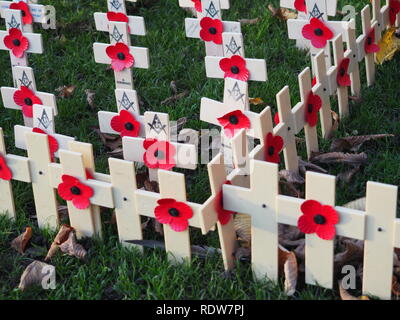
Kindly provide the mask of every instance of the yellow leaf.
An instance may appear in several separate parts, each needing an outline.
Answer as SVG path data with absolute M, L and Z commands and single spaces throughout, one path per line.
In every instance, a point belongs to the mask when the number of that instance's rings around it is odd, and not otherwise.
M 258 98 L 249 98 L 249 100 L 250 104 L 257 105 L 263 104 L 265 102 L 261 99 L 263 98 L 256 97 Z
M 376 55 L 376 60 L 377 64 L 382 64 L 386 61 L 387 61 L 391 60 L 396 52 L 400 50 L 400 39 L 396 37 L 395 33 L 396 29 L 395 28 L 391 28 L 387 30 L 378 44 L 380 50 Z

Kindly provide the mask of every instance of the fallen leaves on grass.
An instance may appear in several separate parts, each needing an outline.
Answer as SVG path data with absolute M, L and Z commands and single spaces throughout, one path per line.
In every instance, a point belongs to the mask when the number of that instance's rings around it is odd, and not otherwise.
M 86 100 L 89 106 L 92 110 L 95 110 L 96 108 L 96 106 L 94 102 L 96 93 L 96 91 L 90 89 L 86 89 L 85 92 L 86 96 Z
M 264 104 L 264 102 L 262 98 L 258 97 L 256 98 L 249 98 L 249 103 L 253 105 L 259 105 Z
M 234 222 L 234 228 L 238 236 L 238 240 L 244 241 L 251 245 L 251 216 L 249 215 L 239 213 L 235 215 Z
M 87 252 L 83 246 L 78 243 L 77 242 L 76 237 L 74 231 L 71 231 L 69 234 L 68 239 L 64 242 L 61 243 L 59 247 L 62 252 L 68 254 L 69 256 L 73 256 L 77 258 L 82 260 L 86 258 Z
M 30 264 L 26 268 L 21 276 L 20 281 L 18 288 L 22 291 L 26 290 L 25 289 L 34 285 L 41 285 L 44 278 L 51 274 L 55 272 L 55 267 L 40 261 L 35 260 Z
M 69 234 L 72 233 L 73 229 L 71 226 L 63 224 L 60 228 L 55 238 L 52 243 L 48 252 L 45 258 L 45 261 L 49 261 L 55 254 L 58 250 L 60 245 L 64 242 L 69 238 Z
M 25 232 L 20 235 L 13 240 L 12 241 L 10 246 L 21 254 L 23 254 L 25 251 L 26 247 L 30 240 L 32 236 L 32 228 L 30 227 L 26 227 Z
M 341 172 L 337 175 L 337 179 L 338 181 L 342 181 L 344 183 L 349 183 L 351 180 L 355 175 L 357 173 L 360 171 L 361 167 L 359 164 L 348 170 L 343 172 Z
M 55 89 L 56 92 L 58 92 L 58 96 L 62 98 L 66 98 L 71 97 L 74 92 L 76 88 L 76 86 L 74 85 L 67 85 L 69 86 L 64 85 Z
M 280 170 L 279 172 L 279 176 L 280 178 L 285 180 L 289 183 L 294 184 L 303 184 L 305 183 L 305 179 L 296 171 L 286 170 Z
M 190 91 L 188 90 L 187 89 L 180 93 L 178 93 L 177 85 L 175 81 L 171 81 L 170 86 L 171 90 L 173 91 L 173 95 L 172 96 L 167 98 L 160 103 L 163 105 L 171 105 L 178 101 L 179 100 L 189 95 Z
M 380 48 L 379 52 L 376 53 L 375 59 L 377 64 L 383 64 L 384 62 L 392 60 L 394 56 L 400 49 L 400 39 L 396 34 L 396 28 L 389 28 L 384 34 L 381 39 L 378 43 L 379 48 Z
M 258 17 L 257 18 L 249 19 L 240 19 L 239 22 L 243 25 L 247 25 L 245 24 L 252 25 L 257 24 L 257 23 L 262 20 Z
M 367 154 L 363 152 L 361 153 L 356 154 L 339 152 L 330 152 L 328 153 L 314 153 L 311 158 L 310 161 L 312 162 L 324 164 L 328 164 L 341 163 L 351 165 L 358 165 L 365 164 L 367 161 Z
M 277 18 L 283 21 L 287 21 L 289 19 L 296 19 L 297 17 L 297 13 L 286 8 L 276 8 L 271 4 L 269 4 L 268 7 L 269 10 L 272 14 L 272 16 Z
M 319 166 L 310 162 L 299 159 L 299 170 L 301 174 L 305 175 L 306 171 L 312 171 L 326 174 L 329 172 L 323 168 L 322 168 Z
M 331 152 L 342 151 L 350 151 L 354 152 L 359 150 L 363 144 L 369 141 L 381 139 L 389 137 L 394 137 L 394 135 L 392 134 L 373 134 L 373 135 L 351 136 L 343 138 L 339 138 L 332 141 L 330 148 Z
M 99 128 L 93 128 L 93 131 L 97 133 L 105 147 L 115 156 L 116 153 L 121 151 L 121 156 L 122 154 L 122 140 L 120 136 L 106 134 L 101 132 Z
M 285 292 L 288 296 L 292 296 L 296 291 L 297 282 L 298 276 L 298 268 L 297 259 L 295 253 L 290 251 L 279 245 L 279 266 L 280 270 L 282 270 L 285 277 L 284 288 Z

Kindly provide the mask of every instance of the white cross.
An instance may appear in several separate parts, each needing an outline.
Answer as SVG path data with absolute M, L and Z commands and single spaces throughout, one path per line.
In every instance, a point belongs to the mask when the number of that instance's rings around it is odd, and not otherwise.
M 2 18 L 6 18 L 6 10 L 9 9 L 9 8 L 12 3 L 16 3 L 23 2 L 27 3 L 30 13 L 32 16 L 32 22 L 34 23 L 38 23 L 42 24 L 47 22 L 46 11 L 46 10 L 45 6 L 38 4 L 28 2 L 30 1 L 18 0 L 15 0 L 11 1 L 0 1 L 0 14 Z M 32 24 L 23 24 L 22 28 L 24 32 L 32 33 L 33 32 L 33 28 Z
M 213 19 L 217 19 L 221 21 L 223 26 L 223 32 L 230 32 L 241 33 L 241 27 L 240 22 L 230 22 L 222 21 L 220 2 L 219 0 L 202 0 L 202 7 L 203 11 L 198 16 L 198 18 L 185 18 L 185 24 L 186 36 L 190 38 L 200 38 L 200 34 L 201 28 L 200 23 L 202 18 L 207 17 Z M 206 49 L 206 56 L 223 56 L 223 46 L 215 43 L 211 41 L 205 41 Z
M 191 0 L 179 0 L 179 6 L 182 8 L 195 8 L 195 1 Z M 225 10 L 230 8 L 230 5 L 229 0 L 220 0 L 219 2 L 220 8 Z M 201 11 L 200 13 L 198 10 L 197 15 L 199 18 L 203 16 L 203 12 Z M 198 0 L 201 1 L 203 0 Z
M 377 41 L 381 40 L 381 34 L 390 24 L 389 12 L 390 10 L 389 5 L 389 1 L 387 1 L 387 4 L 382 7 L 381 6 L 381 1 L 379 0 L 373 0 L 371 1 L 372 5 L 372 10 L 373 16 L 372 20 L 378 22 L 377 27 L 378 31 L 379 29 Z
M 220 66 L 220 61 L 225 58 L 229 58 L 235 55 L 239 55 L 245 60 L 246 64 L 246 68 L 249 72 L 249 81 L 267 81 L 267 70 L 266 61 L 263 59 L 249 59 L 244 57 L 244 49 L 242 35 L 239 33 L 231 33 L 223 32 L 223 39 L 224 53 L 227 57 L 221 56 L 206 56 L 205 59 L 206 73 L 208 78 L 224 78 L 224 72 Z M 231 46 L 236 48 L 241 47 L 234 55 L 229 48 L 231 44 L 231 38 L 237 43 Z
M 125 44 L 129 47 L 129 53 L 133 56 L 134 60 L 133 68 L 149 68 L 149 55 L 148 48 L 130 46 L 130 38 L 128 35 L 128 27 L 126 23 L 122 22 L 108 22 L 111 44 L 99 43 L 94 43 L 93 48 L 96 63 L 111 64 L 112 60 L 106 53 L 107 48 L 121 42 Z M 120 71 L 114 70 L 116 84 L 116 88 L 127 89 L 133 89 L 132 68 L 126 68 Z
M 346 29 L 354 27 L 353 22 L 339 21 L 329 21 L 323 18 L 323 13 L 326 12 L 326 5 L 325 0 L 307 0 L 307 8 L 312 8 L 310 16 L 316 18 L 320 17 L 327 28 L 331 30 L 335 38 L 339 33 L 344 34 Z M 316 48 L 312 45 L 310 40 L 304 38 L 302 34 L 302 30 L 305 25 L 309 24 L 309 20 L 289 19 L 287 23 L 288 27 L 288 33 L 289 39 L 301 39 L 305 41 L 310 48 L 311 55 L 314 56 L 321 50 L 323 49 L 325 53 L 326 62 L 327 66 L 331 66 L 331 61 L 329 48 L 328 41 L 326 46 L 323 48 Z M 313 14 L 314 11 L 318 13 Z M 310 13 L 310 9 L 306 9 L 309 11 Z
M 28 183 L 32 182 L 29 168 L 29 159 L 25 157 L 18 156 L 10 154 L 7 154 L 4 140 L 4 136 L 2 128 L 0 128 L 0 154 L 5 160 L 7 165 L 12 173 L 12 180 L 20 181 Z M 14 198 L 12 189 L 12 185 L 11 181 L 0 179 L 0 214 L 5 214 L 11 219 L 16 219 L 17 217 L 14 202 Z
M 170 132 L 169 117 L 167 113 L 145 112 L 144 117 L 146 139 L 156 139 L 160 142 L 169 142 L 176 151 L 175 155 L 173 158 L 176 168 L 181 168 L 194 170 L 197 166 L 197 151 L 195 145 L 172 142 L 170 140 Z M 146 151 L 143 145 L 145 139 L 140 137 L 128 137 L 126 136 L 122 138 L 124 159 L 136 162 L 143 163 L 143 159 Z M 157 180 L 157 169 L 149 169 L 150 177 L 151 180 Z
M 128 30 L 131 35 L 137 35 L 144 36 L 146 33 L 145 22 L 143 17 L 139 16 L 127 16 L 128 20 Z M 95 12 L 94 15 L 96 30 L 100 31 L 109 32 L 109 20 L 106 13 Z M 124 0 L 107 0 L 108 7 L 108 11 L 126 15 L 126 11 L 125 7 Z
M 54 115 L 57 115 L 57 111 L 56 100 L 55 96 L 52 94 L 37 91 L 35 79 L 33 69 L 29 67 L 22 67 L 18 66 L 13 68 L 13 73 L 15 80 L 16 84 L 16 88 L 10 87 L 1 87 L 1 92 L 2 96 L 3 104 L 5 108 L 21 110 L 23 108 L 14 101 L 14 94 L 23 87 L 25 87 L 32 91 L 43 103 L 41 104 L 52 108 Z M 33 118 L 29 118 L 24 115 L 24 120 L 25 126 L 32 127 L 33 125 Z
M 280 7 L 288 8 L 293 10 L 297 10 L 298 13 L 297 19 L 302 20 L 309 20 L 310 15 L 306 12 L 300 11 L 296 9 L 295 4 L 295 0 L 280 0 Z M 326 2 L 326 10 L 324 10 L 322 17 L 324 20 L 328 20 L 328 16 L 336 16 L 337 8 L 337 0 L 329 0 L 327 1 Z M 308 49 L 309 47 L 309 43 L 305 42 L 307 41 L 303 39 L 296 39 L 296 46 L 301 49 Z
M 69 175 L 79 179 L 81 183 L 91 187 L 94 193 L 90 199 L 90 206 L 85 209 L 78 209 L 73 205 L 71 201 L 67 201 L 70 224 L 77 232 L 77 236 L 78 238 L 95 236 L 98 232 L 98 225 L 95 224 L 100 222 L 95 216 L 95 211 L 99 216 L 99 212 L 97 206 L 101 207 L 114 208 L 113 192 L 111 183 L 92 179 L 87 179 L 87 173 L 83 153 L 77 152 L 63 149 L 65 150 L 60 150 L 60 164 L 54 163 L 49 164 L 50 186 L 55 190 L 62 181 L 62 175 Z
M 371 20 L 371 15 L 369 6 L 368 5 L 363 8 L 361 12 L 362 28 L 363 33 L 356 39 L 358 51 L 358 61 L 361 62 L 364 58 L 365 60 L 366 74 L 367 78 L 367 82 L 368 86 L 374 85 L 375 79 L 375 72 L 376 70 L 374 58 L 375 58 L 375 53 L 366 53 L 365 49 L 365 45 L 369 38 L 368 36 L 372 29 L 375 36 L 375 43 L 376 45 L 381 36 L 381 29 L 378 27 L 379 21 L 375 20 Z
M 12 67 L 17 66 L 28 66 L 28 60 L 27 53 L 32 53 L 43 54 L 43 47 L 42 38 L 41 34 L 31 33 L 24 33 L 22 30 L 22 19 L 21 10 L 4 9 L 4 15 L 6 26 L 6 31 L 0 30 L 0 50 L 6 50 L 10 52 L 10 58 Z M 25 51 L 21 57 L 16 57 L 10 49 L 6 47 L 4 41 L 5 37 L 9 35 L 9 31 L 13 29 L 17 29 L 21 31 L 23 36 L 28 40 L 29 46 L 27 50 Z M 14 80 L 14 84 L 17 80 L 13 74 Z

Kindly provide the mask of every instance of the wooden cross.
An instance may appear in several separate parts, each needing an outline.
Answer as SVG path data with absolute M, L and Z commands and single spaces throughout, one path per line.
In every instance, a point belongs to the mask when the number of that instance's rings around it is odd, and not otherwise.
M 202 4 L 202 12 L 198 12 L 198 18 L 185 18 L 185 24 L 186 36 L 190 38 L 201 38 L 200 34 L 201 28 L 202 30 L 201 23 L 202 19 L 207 18 L 216 19 L 222 22 L 223 33 L 228 32 L 241 33 L 241 27 L 240 22 L 222 21 L 221 8 L 220 4 L 220 0 L 203 0 L 201 4 Z M 206 56 L 223 56 L 223 45 L 216 43 L 212 41 L 205 41 L 206 49 Z
M 23 33 L 22 15 L 20 10 L 4 9 L 4 15 L 6 26 L 6 31 L 0 30 L 0 50 L 6 50 L 10 52 L 10 58 L 12 67 L 17 66 L 28 66 L 28 62 L 27 53 L 32 53 L 43 54 L 43 47 L 42 38 L 41 34 L 31 33 Z M 28 48 L 24 51 L 19 52 L 14 55 L 13 50 L 7 47 L 4 41 L 7 36 L 10 37 L 13 47 L 18 47 L 23 44 L 24 38 L 28 41 Z M 12 36 L 9 34 L 10 32 L 14 33 L 15 31 L 16 35 Z M 13 74 L 14 82 L 16 85 L 16 79 Z
M 17 4 L 21 2 L 25 2 L 27 5 L 29 9 L 30 13 L 32 17 L 32 23 L 26 23 L 22 25 L 22 28 L 24 32 L 31 33 L 33 32 L 33 23 L 41 23 L 39 24 L 47 23 L 46 11 L 46 7 L 42 5 L 33 3 L 28 2 L 30 1 L 16 0 L 12 0 L 14 1 L 0 1 L 0 14 L 2 18 L 5 18 L 6 14 L 6 10 L 9 9 L 11 4 Z M 24 18 L 24 14 L 22 13 L 23 18 Z
M 125 89 L 116 89 L 115 92 L 116 101 L 117 105 L 118 113 L 106 111 L 99 111 L 98 114 L 100 132 L 110 134 L 120 134 L 112 128 L 111 123 L 112 119 L 116 116 L 118 116 L 120 111 L 125 110 L 131 113 L 140 124 L 141 126 L 139 134 L 141 137 L 145 136 L 145 128 L 143 116 L 140 115 L 139 103 L 138 100 L 137 93 L 135 90 Z
M 297 19 L 302 20 L 309 20 L 312 14 L 308 14 L 307 9 L 306 12 L 302 11 L 296 9 L 295 4 L 295 0 L 280 0 L 280 7 L 296 10 L 298 14 Z M 330 1 L 326 1 L 326 10 L 323 10 L 322 14 L 323 15 L 319 17 L 322 18 L 326 21 L 328 20 L 328 16 L 336 16 L 337 8 L 337 0 L 328 0 Z M 301 49 L 308 49 L 309 47 L 309 43 L 304 39 L 296 39 L 296 46 Z
M 77 178 L 85 185 L 91 187 L 94 193 L 92 197 L 90 197 L 90 206 L 85 209 L 77 209 L 71 201 L 67 201 L 68 210 L 69 214 L 70 224 L 76 230 L 78 238 L 87 237 L 91 237 L 97 235 L 98 226 L 95 224 L 101 222 L 96 218 L 93 211 L 93 206 L 112 208 L 114 207 L 113 192 L 111 183 L 87 178 L 87 173 L 83 155 L 82 153 L 66 150 L 60 150 L 60 164 L 54 163 L 49 164 L 50 182 L 51 188 L 57 188 L 62 181 L 62 175 L 68 175 Z
M 182 8 L 191 8 L 195 9 L 195 1 L 189 0 L 179 0 L 179 6 Z M 229 0 L 220 0 L 219 3 L 220 9 L 224 9 L 225 10 L 230 8 L 230 5 Z M 200 10 L 198 11 L 196 10 L 198 18 L 201 18 L 203 15 L 203 11 L 205 10 Z M 203 6 L 202 7 L 203 9 Z
M 329 21 L 326 19 L 324 19 L 323 13 L 327 11 L 326 6 L 325 0 L 306 0 L 307 8 L 313 8 L 312 10 L 308 9 L 310 13 L 310 18 L 317 18 L 323 21 L 326 27 L 330 29 L 335 37 L 339 34 L 344 34 L 345 30 L 349 28 L 354 28 L 353 22 L 339 21 Z M 325 54 L 326 63 L 327 67 L 331 65 L 331 61 L 329 47 L 328 45 L 322 48 L 317 48 L 312 45 L 310 40 L 304 38 L 302 31 L 303 27 L 309 24 L 310 22 L 309 20 L 289 19 L 287 23 L 288 27 L 288 33 L 289 39 L 300 39 L 304 40 L 308 43 L 312 57 L 314 57 L 319 51 L 323 49 Z
M 372 5 L 372 12 L 373 16 L 372 20 L 378 22 L 377 27 L 378 31 L 378 36 L 376 40 L 378 41 L 381 39 L 381 35 L 384 30 L 390 25 L 389 11 L 390 11 L 389 5 L 389 1 L 387 1 L 387 4 L 382 7 L 381 6 L 381 0 L 373 0 L 371 1 Z
M 191 208 L 193 215 L 188 221 L 189 226 L 201 229 L 204 235 L 215 225 L 217 219 L 213 200 L 208 201 L 202 205 L 196 203 L 188 202 L 186 196 L 185 176 L 183 174 L 164 170 L 159 170 L 158 175 L 160 194 L 143 190 L 135 190 L 136 214 L 153 218 L 155 217 L 155 209 L 158 205 L 157 200 L 169 198 L 179 202 L 183 202 Z M 191 253 L 189 227 L 185 230 L 178 232 L 174 231 L 168 224 L 163 225 L 165 244 L 165 248 L 169 255 L 170 262 L 177 263 L 191 260 Z
M 358 60 L 358 48 L 356 40 L 356 32 L 354 28 L 349 28 L 346 33 L 345 39 L 347 48 L 347 51 L 351 50 L 352 54 L 351 59 L 352 72 L 350 73 L 351 85 L 351 92 L 353 96 L 360 97 L 361 95 L 361 82 L 360 77 L 359 64 L 357 63 L 352 63 L 355 58 L 357 62 Z
M 123 14 L 127 19 L 128 28 L 129 34 L 134 35 L 144 36 L 146 33 L 145 22 L 143 17 L 137 16 L 127 16 L 125 7 L 124 0 L 108 0 L 107 2 L 108 8 L 108 12 L 113 12 L 119 14 Z M 114 18 L 109 19 L 108 15 L 111 14 L 96 12 L 94 15 L 96 30 L 101 31 L 107 32 L 114 31 L 109 29 L 109 23 Z
M 4 140 L 4 136 L 2 128 L 0 128 L 0 154 L 5 160 L 7 165 L 11 171 L 12 175 L 12 180 L 20 181 L 28 183 L 32 182 L 30 173 L 29 164 L 29 159 L 25 157 L 18 156 L 10 154 L 7 154 Z M 14 201 L 14 197 L 12 189 L 12 184 L 10 180 L 6 180 L 0 179 L 0 214 L 5 214 L 8 218 L 12 219 L 16 219 L 16 213 Z
M 169 117 L 167 113 L 145 112 L 144 116 L 145 130 L 145 139 L 140 137 L 128 137 L 126 136 L 122 138 L 124 159 L 140 163 L 144 163 L 144 158 L 146 151 L 144 144 L 145 140 L 148 139 L 155 139 L 160 142 L 168 149 L 169 143 L 173 149 L 174 148 L 176 152 L 172 160 L 177 168 L 189 169 L 194 170 L 197 166 L 197 153 L 196 146 L 191 144 L 186 144 L 170 141 L 170 130 Z M 157 180 L 157 173 L 158 169 L 149 169 L 150 180 L 155 181 Z M 169 163 L 166 159 L 160 159 L 164 164 Z M 156 159 L 159 155 L 155 155 Z
M 244 55 L 243 37 L 241 33 L 224 32 L 223 35 L 224 56 L 206 56 L 205 59 L 206 73 L 208 78 L 224 78 L 224 72 L 220 66 L 220 61 L 225 58 L 229 58 L 233 56 L 241 56 L 245 60 L 246 64 L 246 68 L 249 72 L 249 81 L 267 81 L 267 68 L 265 59 L 253 59 L 245 58 Z
M 133 85 L 132 68 L 149 68 L 149 55 L 148 48 L 130 46 L 130 39 L 128 31 L 128 25 L 123 22 L 109 22 L 108 24 L 111 44 L 99 43 L 94 43 L 93 47 L 95 59 L 97 63 L 109 64 L 113 65 L 113 60 L 107 53 L 107 48 L 123 45 L 128 47 L 126 52 L 119 52 L 114 59 L 116 62 L 120 63 L 126 59 L 128 54 L 133 55 L 134 62 L 131 67 L 124 66 L 119 72 L 116 68 L 114 71 L 115 76 L 116 88 L 125 89 L 133 89 Z
M 366 74 L 367 78 L 367 85 L 372 86 L 375 81 L 375 73 L 376 69 L 375 64 L 375 53 L 371 52 L 367 53 L 365 49 L 369 40 L 372 44 L 372 39 L 370 36 L 370 32 L 375 38 L 375 44 L 381 36 L 380 28 L 378 27 L 379 21 L 375 20 L 371 20 L 371 15 L 369 6 L 368 5 L 363 8 L 361 12 L 362 28 L 363 33 L 356 39 L 358 51 L 358 61 L 360 62 L 365 59 Z
M 23 67 L 17 66 L 13 68 L 13 73 L 16 84 L 16 88 L 10 87 L 1 87 L 1 92 L 2 96 L 3 104 L 5 108 L 13 109 L 22 110 L 21 105 L 17 104 L 14 98 L 15 93 L 21 90 L 22 86 L 28 88 L 34 95 L 40 99 L 43 105 L 47 106 L 52 108 L 54 115 L 57 115 L 57 111 L 56 100 L 55 96 L 52 94 L 37 91 L 35 79 L 33 69 L 29 67 Z M 25 126 L 29 127 L 33 126 L 33 117 L 28 117 L 23 114 Z M 28 98 L 31 100 L 27 103 L 32 103 L 32 99 Z M 45 126 L 45 123 L 42 124 Z

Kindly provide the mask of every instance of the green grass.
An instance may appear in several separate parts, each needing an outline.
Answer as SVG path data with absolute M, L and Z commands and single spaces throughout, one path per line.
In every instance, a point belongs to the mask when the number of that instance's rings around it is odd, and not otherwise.
M 14 224 L 2 218 L 0 222 L 0 299 L 251 299 L 287 299 L 282 290 L 282 283 L 253 282 L 249 265 L 240 263 L 230 278 L 224 276 L 222 262 L 219 257 L 196 261 L 192 265 L 170 266 L 163 251 L 145 250 L 144 255 L 121 247 L 116 236 L 116 226 L 106 223 L 104 241 L 89 240 L 84 243 L 90 251 L 88 261 L 84 263 L 70 257 L 59 255 L 53 261 L 57 269 L 57 289 L 49 291 L 34 288 L 22 293 L 16 289 L 22 271 L 35 257 L 18 255 L 9 248 L 9 242 L 28 225 L 35 226 L 32 192 L 29 185 L 13 182 L 18 218 Z M 94 144 L 97 172 L 107 172 L 107 157 L 105 148 L 91 127 L 98 126 L 97 110 L 115 111 L 113 74 L 105 66 L 93 62 L 92 42 L 108 42 L 108 36 L 94 29 L 93 12 L 106 12 L 106 0 L 49 0 L 42 3 L 55 5 L 57 12 L 57 30 L 35 29 L 44 36 L 45 53 L 41 55 L 30 55 L 29 60 L 35 72 L 37 86 L 40 91 L 55 93 L 55 89 L 63 85 L 76 85 L 77 89 L 71 98 L 57 100 L 59 111 L 56 121 L 57 132 Z M 146 37 L 133 37 L 133 44 L 150 48 L 151 69 L 145 70 L 135 69 L 135 86 L 143 103 L 142 110 L 168 112 L 172 120 L 185 116 L 189 119 L 188 126 L 197 129 L 210 127 L 199 120 L 200 97 L 222 100 L 223 80 L 206 79 L 204 65 L 204 43 L 195 39 L 186 39 L 184 31 L 184 19 L 188 14 L 178 7 L 177 0 L 147 0 L 128 5 L 128 13 L 144 16 L 148 33 Z M 290 86 L 293 106 L 299 99 L 297 76 L 310 62 L 309 57 L 295 48 L 295 42 L 287 38 L 286 24 L 272 17 L 267 8 L 268 2 L 278 6 L 278 0 L 271 1 L 261 0 L 244 1 L 232 0 L 232 8 L 224 13 L 224 21 L 260 17 L 261 21 L 254 25 L 243 26 L 247 57 L 266 58 L 270 80 L 265 83 L 250 83 L 250 97 L 260 97 L 276 111 L 275 94 L 286 85 Z M 398 55 L 390 62 L 378 67 L 376 85 L 371 88 L 363 87 L 363 101 L 358 104 L 351 103 L 351 115 L 341 122 L 337 137 L 358 134 L 393 133 L 397 135 L 400 130 L 399 79 L 400 73 L 400 59 Z M 398 185 L 400 175 L 398 137 L 368 144 L 363 150 L 370 156 L 368 163 L 350 184 L 338 185 L 337 202 L 342 204 L 365 195 L 365 184 L 369 180 Z M 23 151 L 14 149 L 13 125 L 22 123 L 21 112 L 0 108 L 0 125 L 5 131 L 8 153 L 25 155 Z M 205 167 L 201 166 L 190 178 L 188 187 L 190 200 L 200 202 L 208 196 L 209 185 Z M 295 297 L 299 299 L 330 299 L 338 297 L 334 292 L 306 286 Z M 177 81 L 179 91 L 190 89 L 189 96 L 176 102 L 173 106 L 162 106 L 161 101 L 172 95 L 169 85 L 172 80 Z M 1 86 L 13 86 L 8 53 L 2 51 L 0 82 Z M 218 246 L 218 236 L 214 233 L 203 238 L 198 231 L 192 230 L 193 243 Z M 31 241 L 39 247 L 49 246 L 54 234 L 34 229 L 36 237 Z M 85 89 L 96 90 L 96 111 L 87 105 Z M 369 0 L 350 1 L 359 11 Z M 334 175 L 344 169 L 340 166 L 330 166 L 328 171 Z M 321 140 L 321 148 L 326 152 L 329 148 L 329 142 Z M 365 83 L 364 65 L 360 64 L 362 82 Z M 146 238 L 157 237 L 149 231 Z M 340 1 L 340 9 L 347 1 Z M 253 111 L 260 111 L 262 107 L 255 107 Z

